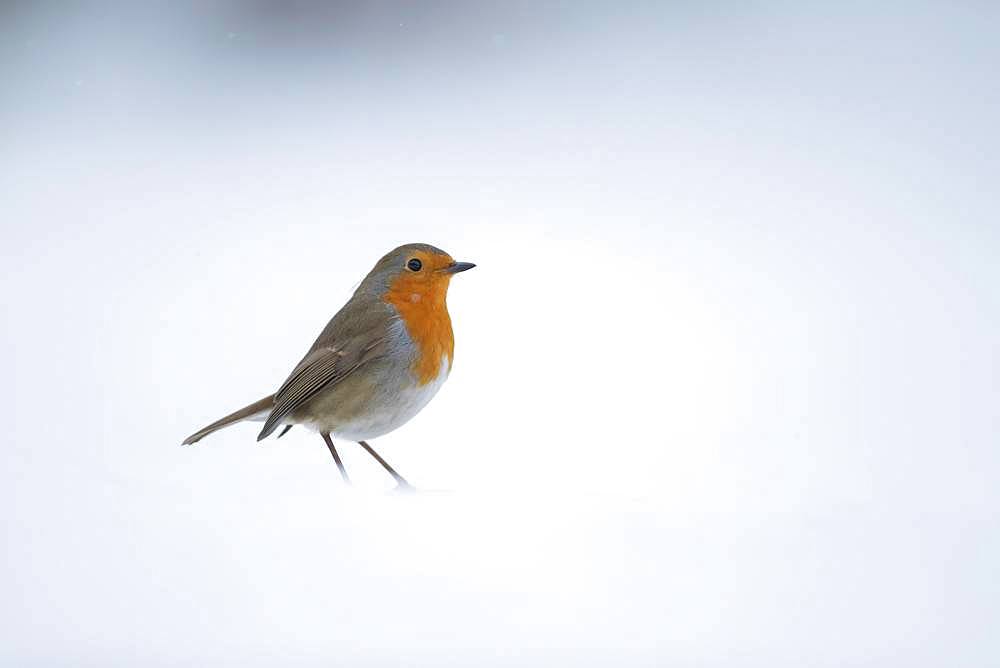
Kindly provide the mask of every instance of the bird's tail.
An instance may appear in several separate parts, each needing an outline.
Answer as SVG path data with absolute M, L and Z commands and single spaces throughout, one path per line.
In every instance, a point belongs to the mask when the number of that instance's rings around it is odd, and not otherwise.
M 185 439 L 182 445 L 187 445 L 195 443 L 204 437 L 220 429 L 245 420 L 264 419 L 274 406 L 274 395 L 269 395 L 218 420 L 204 427 Z

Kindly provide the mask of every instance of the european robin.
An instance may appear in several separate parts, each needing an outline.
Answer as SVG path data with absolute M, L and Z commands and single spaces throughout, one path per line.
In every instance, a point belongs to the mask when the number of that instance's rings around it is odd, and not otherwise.
M 472 263 L 455 261 L 448 253 L 428 244 L 407 244 L 387 253 L 363 280 L 349 301 L 335 314 L 277 392 L 236 411 L 190 435 L 182 444 L 191 444 L 224 427 L 247 420 L 265 421 L 257 440 L 265 439 L 281 426 L 280 438 L 294 425 L 303 425 L 316 431 L 323 437 L 345 482 L 350 480 L 331 437 L 356 441 L 389 472 L 402 488 L 410 485 L 366 441 L 388 433 L 408 422 L 434 397 L 450 373 L 453 359 L 454 339 L 446 298 L 451 276 L 475 267 Z

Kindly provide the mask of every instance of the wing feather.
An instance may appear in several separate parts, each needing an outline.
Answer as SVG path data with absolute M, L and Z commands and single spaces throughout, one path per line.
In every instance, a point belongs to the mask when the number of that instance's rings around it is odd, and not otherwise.
M 261 440 L 272 434 L 285 418 L 325 388 L 342 380 L 364 364 L 381 355 L 384 349 L 385 339 L 381 338 L 366 341 L 355 338 L 342 346 L 328 345 L 311 351 L 296 367 L 274 396 L 274 406 L 267 418 L 257 440 Z

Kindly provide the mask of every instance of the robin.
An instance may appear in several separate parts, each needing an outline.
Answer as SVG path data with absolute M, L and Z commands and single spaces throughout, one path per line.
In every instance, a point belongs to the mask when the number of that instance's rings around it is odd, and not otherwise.
M 381 464 L 403 489 L 411 486 L 366 442 L 403 426 L 433 398 L 449 375 L 453 359 L 454 337 L 445 299 L 452 275 L 475 267 L 472 263 L 455 261 L 448 253 L 428 244 L 407 244 L 386 254 L 364 279 L 349 301 L 335 314 L 277 392 L 232 413 L 190 435 L 182 444 L 189 445 L 224 427 L 247 420 L 265 421 L 257 440 L 263 440 L 281 427 L 279 438 L 295 425 L 302 425 L 320 432 L 345 482 L 350 482 L 332 437 L 356 441 Z

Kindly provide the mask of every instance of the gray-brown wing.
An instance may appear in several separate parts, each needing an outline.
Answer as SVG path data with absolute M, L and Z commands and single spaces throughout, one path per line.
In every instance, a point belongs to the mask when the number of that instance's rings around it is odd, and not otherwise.
M 296 367 L 274 396 L 274 405 L 257 439 L 259 441 L 267 437 L 281 424 L 282 420 L 325 388 L 340 381 L 365 363 L 381 355 L 385 347 L 385 340 L 364 341 L 354 339 L 341 346 L 330 345 L 311 351 Z

